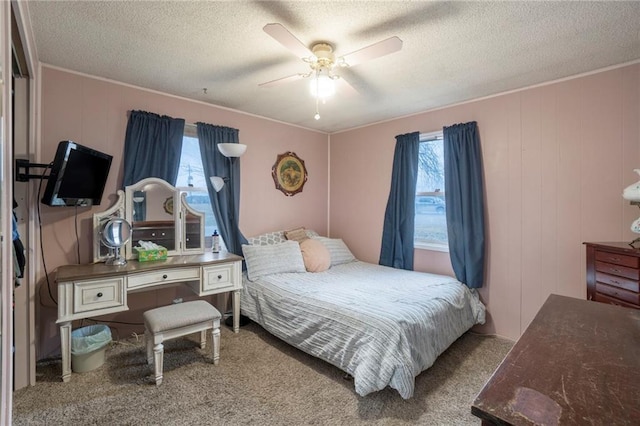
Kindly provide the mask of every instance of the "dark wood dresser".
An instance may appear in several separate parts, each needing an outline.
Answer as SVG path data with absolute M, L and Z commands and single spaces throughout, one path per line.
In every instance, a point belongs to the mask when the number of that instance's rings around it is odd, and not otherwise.
M 640 310 L 631 309 L 551 294 L 526 330 L 479 393 L 471 408 L 472 414 L 482 419 L 482 425 L 541 425 L 580 426 L 587 425 L 640 426 L 640 405 L 638 399 L 640 376 Z
M 596 243 L 586 242 L 586 265 L 587 299 L 605 303 L 640 309 L 640 249 L 636 249 L 624 242 L 608 242 Z

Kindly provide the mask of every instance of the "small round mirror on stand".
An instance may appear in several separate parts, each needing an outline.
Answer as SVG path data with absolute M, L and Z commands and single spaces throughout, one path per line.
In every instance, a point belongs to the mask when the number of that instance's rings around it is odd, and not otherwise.
M 125 257 L 121 256 L 120 251 L 123 246 L 127 243 L 131 236 L 131 226 L 128 221 L 122 218 L 112 218 L 105 223 L 101 233 L 101 242 L 111 250 L 113 250 L 113 256 L 106 260 L 105 264 L 110 265 L 125 265 L 127 262 Z

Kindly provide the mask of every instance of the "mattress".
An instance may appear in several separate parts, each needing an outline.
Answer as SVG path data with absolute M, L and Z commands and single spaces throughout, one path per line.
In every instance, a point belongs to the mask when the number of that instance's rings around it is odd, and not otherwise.
M 473 325 L 485 323 L 485 309 L 475 290 L 471 290 L 452 277 L 390 268 L 358 261 L 337 265 L 321 273 L 302 272 L 269 274 L 250 281 L 245 274 L 241 299 L 241 311 L 272 334 L 303 351 L 328 362 L 353 376 L 356 392 L 362 396 L 391 386 L 406 400 L 413 395 L 415 377 L 433 364 L 437 357 Z

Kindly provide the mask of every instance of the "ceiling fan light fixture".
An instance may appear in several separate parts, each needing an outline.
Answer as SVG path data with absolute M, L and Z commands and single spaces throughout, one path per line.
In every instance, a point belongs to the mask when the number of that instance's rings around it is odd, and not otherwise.
M 310 82 L 310 90 L 311 94 L 314 98 L 325 99 L 335 94 L 335 84 L 334 80 L 330 74 L 328 69 L 318 69 Z

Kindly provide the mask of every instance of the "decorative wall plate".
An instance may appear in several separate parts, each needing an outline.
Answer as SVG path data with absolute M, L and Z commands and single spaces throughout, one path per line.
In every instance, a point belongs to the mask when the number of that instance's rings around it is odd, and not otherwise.
M 290 151 L 283 154 L 278 155 L 275 163 L 272 168 L 272 175 L 276 188 L 281 191 L 287 196 L 292 196 L 302 191 L 304 185 L 308 178 L 307 171 L 303 160 L 298 157 L 295 153 Z

